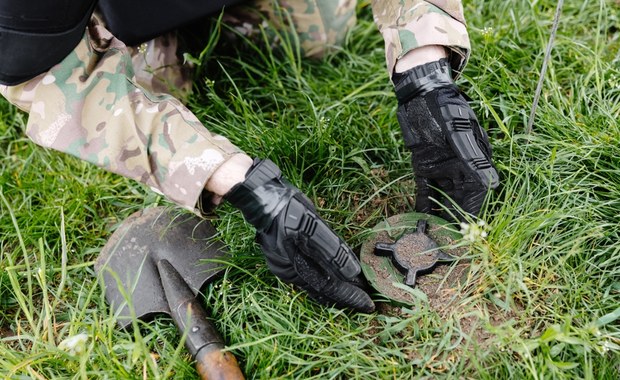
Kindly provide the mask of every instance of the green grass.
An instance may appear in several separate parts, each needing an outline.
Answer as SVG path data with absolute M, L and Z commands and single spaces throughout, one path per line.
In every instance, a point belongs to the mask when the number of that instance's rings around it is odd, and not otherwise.
M 489 237 L 471 246 L 472 276 L 453 315 L 441 316 L 425 304 L 369 315 L 351 314 L 321 306 L 274 278 L 265 266 L 251 229 L 229 205 L 219 209 L 217 223 L 221 238 L 234 254 L 227 275 L 209 288 L 204 301 L 248 378 L 445 378 L 618 379 L 620 373 L 620 146 L 620 6 L 616 1 L 566 1 L 532 135 L 524 133 L 555 9 L 554 1 L 468 1 L 464 2 L 475 52 L 460 81 L 491 138 L 503 186 L 493 194 L 482 218 L 488 223 Z M 26 117 L 1 100 L 0 111 L 0 378 L 196 378 L 195 369 L 170 320 L 161 319 L 131 333 L 118 331 L 94 274 L 93 262 L 115 226 L 134 211 L 167 202 L 140 185 L 69 157 L 34 146 L 24 135 Z M 408 153 L 403 147 L 395 115 L 395 100 L 384 66 L 382 41 L 374 26 L 367 6 L 361 6 L 360 21 L 342 50 L 318 62 L 300 60 L 293 45 L 272 52 L 245 45 L 246 56 L 234 57 L 214 51 L 204 58 L 203 71 L 209 77 L 198 79 L 190 107 L 210 130 L 224 134 L 253 156 L 269 157 L 281 166 L 287 177 L 320 205 L 321 214 L 357 251 L 372 227 L 390 215 L 411 210 L 413 187 Z M 57 347 L 61 341 L 80 332 L 88 335 L 85 352 L 74 356 Z M 486 334 L 484 343 L 472 336 L 464 322 L 474 320 Z

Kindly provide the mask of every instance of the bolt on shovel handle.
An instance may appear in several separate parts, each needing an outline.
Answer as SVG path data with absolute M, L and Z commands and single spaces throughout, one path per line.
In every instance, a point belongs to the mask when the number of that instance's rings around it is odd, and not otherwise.
M 209 319 L 207 313 L 182 277 L 168 260 L 162 259 L 157 264 L 162 286 L 170 308 L 172 318 L 182 334 L 186 334 L 185 345 L 197 362 L 196 367 L 201 378 L 207 380 L 242 380 L 244 377 L 235 358 L 231 353 L 222 351 L 224 347 L 223 340 Z
M 223 350 L 225 346 L 221 337 L 214 326 L 208 319 L 207 313 L 194 296 L 191 300 L 184 302 L 178 306 L 178 313 L 173 310 L 171 314 L 181 332 L 186 332 L 186 346 L 196 361 L 196 368 L 202 380 L 243 380 L 244 377 L 236 359 L 232 353 Z M 180 318 L 175 318 L 185 314 L 187 318 L 182 323 Z

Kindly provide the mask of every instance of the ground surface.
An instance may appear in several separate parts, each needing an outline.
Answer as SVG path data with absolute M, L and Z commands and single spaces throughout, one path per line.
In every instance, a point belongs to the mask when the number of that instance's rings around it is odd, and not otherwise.
M 532 134 L 524 133 L 556 5 L 553 1 L 464 0 L 474 53 L 459 83 L 489 134 L 502 183 L 481 215 L 489 236 L 468 240 L 466 256 L 471 261 L 466 283 L 452 293 L 449 309 L 424 299 L 413 306 L 391 306 L 378 294 L 379 312 L 366 316 L 323 307 L 271 276 L 249 227 L 227 204 L 218 210 L 219 237 L 234 253 L 225 276 L 206 291 L 204 300 L 217 326 L 249 378 L 334 378 L 617 379 L 620 374 L 620 160 L 620 5 L 615 1 L 566 1 Z M 93 272 L 93 262 L 117 224 L 136 210 L 168 203 L 149 189 L 61 154 L 38 148 L 24 136 L 26 116 L 1 100 L 0 104 L 0 378 L 196 378 L 195 370 L 171 322 L 162 318 L 130 333 L 118 331 Z M 294 44 L 273 52 L 246 44 L 240 52 L 206 50 L 190 107 L 208 128 L 225 135 L 253 156 L 270 157 L 317 205 L 322 215 L 358 252 L 373 226 L 395 214 L 411 211 L 414 189 L 409 156 L 403 146 L 395 115 L 396 103 L 384 66 L 382 41 L 372 22 L 367 0 L 359 6 L 359 22 L 343 49 L 315 63 L 298 58 Z M 67 339 L 76 336 L 84 341 L 82 352 L 68 350 Z

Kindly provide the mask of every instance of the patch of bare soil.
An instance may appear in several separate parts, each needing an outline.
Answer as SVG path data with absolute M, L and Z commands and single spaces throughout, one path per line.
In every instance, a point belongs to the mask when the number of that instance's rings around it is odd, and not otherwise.
M 15 334 L 11 329 L 5 326 L 1 326 L 0 324 L 0 338 L 4 338 L 14 336 Z
M 7 338 L 15 337 L 17 335 L 16 332 L 11 329 L 8 324 L 4 325 L 0 324 L 0 340 Z M 10 347 L 16 345 L 16 342 L 9 340 L 5 342 L 2 343 L 7 345 Z

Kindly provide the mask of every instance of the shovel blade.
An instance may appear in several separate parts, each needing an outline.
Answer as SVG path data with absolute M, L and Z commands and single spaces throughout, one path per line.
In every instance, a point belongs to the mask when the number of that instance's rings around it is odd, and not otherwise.
M 219 276 L 225 267 L 222 263 L 227 255 L 222 244 L 212 239 L 216 232 L 212 225 L 207 221 L 190 214 L 181 214 L 165 207 L 155 207 L 136 212 L 126 219 L 112 235 L 102 250 L 95 264 L 95 269 L 105 289 L 106 299 L 116 315 L 119 327 L 128 329 L 134 318 L 147 321 L 159 314 L 170 314 L 170 310 L 160 278 L 157 266 L 158 261 L 167 260 L 183 278 L 193 293 L 198 294 L 205 285 Z

